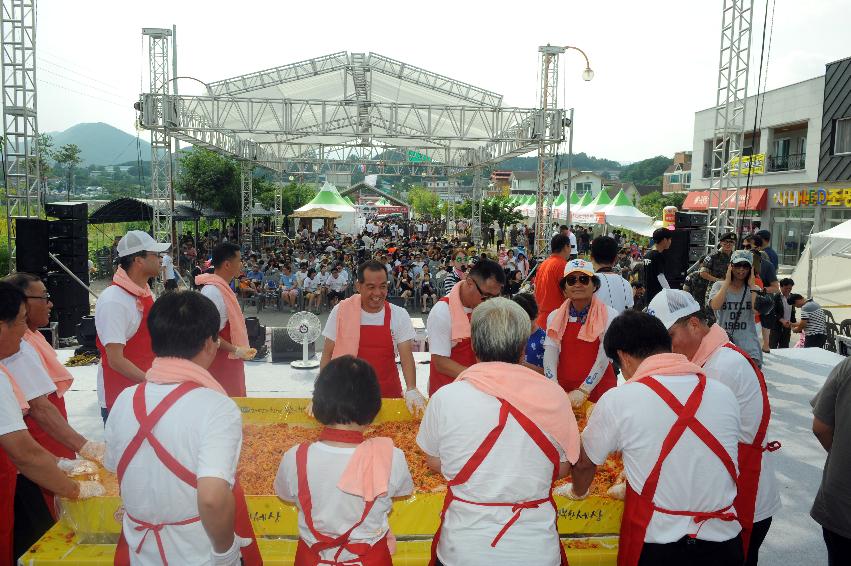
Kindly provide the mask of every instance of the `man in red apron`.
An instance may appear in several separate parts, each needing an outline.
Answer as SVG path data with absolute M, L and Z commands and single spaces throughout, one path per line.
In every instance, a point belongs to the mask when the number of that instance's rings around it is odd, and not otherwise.
M 447 296 L 440 299 L 429 314 L 427 321 L 427 327 L 431 357 L 429 383 L 429 397 L 433 396 L 440 388 L 452 382 L 463 371 L 477 362 L 471 346 L 470 333 L 470 318 L 474 308 L 487 299 L 500 296 L 505 282 L 505 272 L 498 263 L 488 260 L 480 260 L 469 271 L 465 279 L 455 284 Z
M 415 333 L 409 315 L 405 309 L 387 302 L 388 288 L 387 270 L 383 264 L 373 259 L 358 266 L 355 285 L 357 294 L 337 304 L 330 313 L 323 332 L 325 340 L 319 368 L 324 368 L 331 359 L 346 355 L 352 355 L 363 359 L 370 363 L 377 374 L 382 398 L 404 398 L 409 411 L 415 415 L 421 413 L 425 406 L 425 399 L 416 386 L 416 368 L 412 352 L 412 343 Z M 403 392 L 395 359 L 397 349 L 406 387 Z
M 242 437 L 240 410 L 206 369 L 212 362 L 218 349 L 219 315 L 212 302 L 198 292 L 167 293 L 152 307 L 149 322 L 153 350 L 157 355 L 143 383 L 129 388 L 118 397 L 106 427 L 107 451 L 104 465 L 118 474 L 124 512 L 121 537 L 115 555 L 115 564 L 152 564 L 237 566 L 243 558 L 244 564 L 254 566 L 262 563 L 236 471 Z
M 735 506 L 741 526 L 746 566 L 756 566 L 760 547 L 770 527 L 772 516 L 780 510 L 781 503 L 771 459 L 764 454 L 780 448 L 779 442 L 769 442 L 765 440 L 771 412 L 766 383 L 762 372 L 743 351 L 731 343 L 725 331 L 718 324 L 708 325 L 705 312 L 690 294 L 679 290 L 663 290 L 651 302 L 648 308 L 667 328 L 672 340 L 672 351 L 683 355 L 702 368 L 708 378 L 725 383 L 736 396 L 740 409 L 743 441 L 738 444 L 738 493 Z
M 64 498 L 88 497 L 103 494 L 103 487 L 93 482 L 76 482 L 69 479 L 56 465 L 56 458 L 38 444 L 29 433 L 23 417 L 30 408 L 8 369 L 0 363 L 0 566 L 10 566 L 27 547 L 14 538 L 16 485 L 20 476 Z M 6 281 L 0 283 L 0 358 L 7 358 L 18 352 L 22 336 L 26 330 L 26 299 L 22 291 Z
M 730 389 L 715 380 L 707 379 L 700 368 L 681 355 L 671 353 L 671 339 L 662 323 L 652 315 L 630 310 L 613 319 L 604 341 L 607 354 L 618 359 L 627 383 L 604 394 L 596 405 L 582 436 L 583 452 L 574 470 L 572 492 L 578 499 L 587 495 L 597 465 L 602 464 L 611 452 L 622 451 L 627 488 L 619 542 L 618 566 L 635 566 L 639 565 L 740 566 L 744 558 L 735 504 L 737 472 L 735 463 L 741 432 L 738 403 Z
M 209 368 L 209 372 L 223 387 L 230 397 L 243 397 L 247 396 L 245 380 L 244 360 L 252 360 L 257 351 L 249 346 L 245 319 L 235 293 L 229 283 L 241 273 L 243 268 L 240 247 L 233 243 L 226 242 L 214 247 L 211 261 L 215 273 L 198 275 L 195 279 L 196 285 L 203 285 L 201 293 L 210 298 L 217 308 L 220 318 L 219 349 L 215 359 Z
M 143 381 L 145 372 L 149 369 L 154 357 L 151 347 L 146 321 L 154 300 L 147 280 L 159 274 L 161 265 L 160 254 L 170 248 L 170 243 L 158 243 L 145 232 L 134 230 L 127 233 L 118 243 L 119 266 L 113 278 L 113 283 L 100 294 L 95 307 L 95 322 L 97 333 L 97 346 L 101 356 L 101 364 L 99 370 L 99 394 L 101 377 L 103 386 L 102 415 L 105 420 L 117 396 L 127 387 Z
M 595 274 L 592 263 L 579 259 L 568 261 L 564 269 L 564 275 L 559 283 L 565 297 L 561 306 L 549 314 L 546 327 L 547 337 L 544 342 L 544 373 L 550 379 L 556 380 L 568 394 L 574 408 L 580 407 L 588 400 L 595 402 L 608 390 L 616 386 L 617 381 L 611 364 L 603 349 L 603 338 L 609 324 L 618 314 L 616 310 L 596 297 L 600 284 L 600 278 Z
M 492 566 L 531 564 L 538 566 L 554 566 L 567 564 L 557 529 L 557 513 L 551 492 L 554 481 L 571 473 L 571 465 L 579 458 L 579 434 L 567 394 L 554 382 L 519 364 L 529 335 L 529 319 L 522 307 L 504 298 L 495 298 L 477 307 L 472 316 L 471 341 L 479 363 L 462 372 L 458 379 L 439 390 L 430 400 L 417 437 L 417 443 L 427 455 L 428 465 L 447 479 L 448 486 L 441 515 L 441 524 L 433 539 L 431 564 L 485 564 Z

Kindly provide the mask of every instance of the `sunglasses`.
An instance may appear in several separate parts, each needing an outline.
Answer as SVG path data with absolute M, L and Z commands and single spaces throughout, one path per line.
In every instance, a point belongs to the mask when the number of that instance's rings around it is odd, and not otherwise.
M 742 262 L 740 263 L 733 264 L 733 268 L 744 269 L 750 268 L 751 267 L 750 263 Z
M 567 285 L 571 286 L 576 285 L 577 281 L 583 285 L 589 285 L 591 281 L 591 276 L 587 275 L 582 275 L 576 276 L 572 275 L 568 275 L 565 279 Z

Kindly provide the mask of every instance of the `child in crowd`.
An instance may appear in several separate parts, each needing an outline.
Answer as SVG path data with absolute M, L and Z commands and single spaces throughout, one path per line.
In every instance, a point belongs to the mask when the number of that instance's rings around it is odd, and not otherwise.
M 388 518 L 392 505 L 392 498 L 409 496 L 413 490 L 413 483 L 403 452 L 394 446 L 390 438 L 372 438 L 364 441 L 363 432 L 376 416 L 381 406 L 379 383 L 372 366 L 363 360 L 347 355 L 332 360 L 320 373 L 315 383 L 312 408 L 315 418 L 325 426 L 317 442 L 301 444 L 290 449 L 284 455 L 275 480 L 275 492 L 282 500 L 295 503 L 299 511 L 298 523 L 300 536 L 294 564 L 298 566 L 325 564 L 359 563 L 379 566 L 392 565 L 388 543 Z

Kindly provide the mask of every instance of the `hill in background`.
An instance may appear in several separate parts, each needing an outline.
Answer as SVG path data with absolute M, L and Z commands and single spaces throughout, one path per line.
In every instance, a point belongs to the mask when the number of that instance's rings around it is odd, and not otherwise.
M 51 132 L 47 133 L 53 138 L 53 151 L 66 144 L 76 144 L 81 150 L 81 166 L 92 165 L 116 165 L 128 162 L 136 164 L 138 157 L 138 149 L 141 148 L 141 160 L 150 161 L 151 148 L 149 142 L 144 139 L 148 134 L 141 136 L 138 141 L 139 147 L 137 149 L 137 137 L 104 123 L 79 123 L 61 132 Z

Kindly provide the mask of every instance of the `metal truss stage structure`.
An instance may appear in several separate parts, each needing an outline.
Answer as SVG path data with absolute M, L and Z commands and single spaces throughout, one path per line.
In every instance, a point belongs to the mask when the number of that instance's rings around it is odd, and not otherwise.
M 548 99 L 540 108 L 505 107 L 501 95 L 374 53 L 336 53 L 208 84 L 206 96 L 177 95 L 169 88 L 168 65 L 161 64 L 163 49 L 151 43 L 149 58 L 151 92 L 140 94 L 138 124 L 152 132 L 152 138 L 171 137 L 245 161 L 243 176 L 243 228 L 250 228 L 252 221 L 250 166 L 259 166 L 277 172 L 280 176 L 322 171 L 349 172 L 370 170 L 388 174 L 405 171 L 412 175 L 445 176 L 474 171 L 473 234 L 481 242 L 481 223 L 482 167 L 536 151 L 549 157 L 565 138 L 565 112 Z M 552 183 L 552 167 L 542 172 L 539 202 L 551 202 Z M 171 163 L 164 144 L 158 160 Z M 168 213 L 166 202 L 156 208 Z M 158 185 L 153 194 L 162 194 L 162 185 Z

